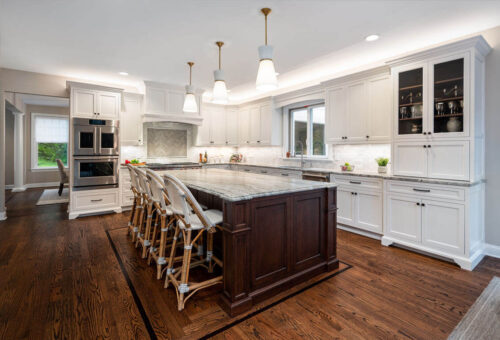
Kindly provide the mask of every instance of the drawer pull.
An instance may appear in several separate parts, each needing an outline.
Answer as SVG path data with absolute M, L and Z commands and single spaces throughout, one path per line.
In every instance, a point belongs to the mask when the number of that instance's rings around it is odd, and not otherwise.
M 250 169 L 244 169 L 244 171 L 249 172 L 250 172 Z
M 424 192 L 428 193 L 432 190 L 428 189 L 423 189 L 413 188 L 413 191 L 420 192 Z
M 285 173 L 281 173 L 282 176 L 289 176 L 289 174 Z
M 261 170 L 261 173 L 267 173 L 267 171 L 265 170 Z
M 99 202 L 103 200 L 102 198 L 100 199 L 91 199 L 91 202 Z
M 359 181 L 349 181 L 349 183 L 354 184 L 363 184 Z

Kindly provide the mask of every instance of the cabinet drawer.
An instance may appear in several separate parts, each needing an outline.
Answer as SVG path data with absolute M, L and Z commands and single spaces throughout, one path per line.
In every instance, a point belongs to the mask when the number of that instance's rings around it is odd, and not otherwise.
M 387 191 L 394 193 L 418 195 L 422 197 L 442 199 L 448 199 L 460 201 L 465 201 L 465 189 L 451 186 L 435 185 L 431 185 L 420 183 L 412 183 L 400 181 L 387 181 Z
M 119 206 L 119 189 L 112 190 L 114 191 L 94 190 L 85 192 L 76 192 L 72 194 L 73 206 L 78 210 L 92 210 L 90 209 L 102 210 L 103 208 L 114 207 Z
M 371 178 L 358 176 L 352 176 L 338 175 L 334 174 L 335 182 L 339 185 L 343 186 L 347 186 L 351 188 L 367 189 L 374 190 L 382 190 L 382 179 Z
M 123 193 L 122 194 L 122 206 L 131 206 L 133 204 L 134 198 L 133 194 Z

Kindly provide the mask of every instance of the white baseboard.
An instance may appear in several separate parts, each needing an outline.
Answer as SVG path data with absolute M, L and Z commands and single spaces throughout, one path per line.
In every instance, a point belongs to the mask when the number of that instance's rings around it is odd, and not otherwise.
M 17 192 L 26 190 L 28 188 L 37 188 L 54 187 L 58 187 L 60 183 L 58 182 L 46 182 L 44 183 L 33 183 L 25 184 L 24 186 L 24 190 L 13 190 L 13 192 Z M 7 190 L 14 189 L 14 185 L 6 185 L 5 188 Z
M 21 187 L 16 187 L 18 188 L 14 187 L 12 190 L 12 192 L 22 192 L 26 191 L 27 187 L 25 186 Z
M 483 254 L 489 256 L 493 257 L 500 258 L 500 246 L 485 243 L 484 246 Z
M 344 225 L 338 224 L 337 223 L 337 228 L 343 230 L 354 233 L 371 238 L 378 240 L 381 240 L 382 236 L 382 235 L 377 234 L 352 227 Z
M 8 219 L 7 218 L 7 216 L 6 211 L 2 211 L 1 213 L 0 211 L 0 221 Z

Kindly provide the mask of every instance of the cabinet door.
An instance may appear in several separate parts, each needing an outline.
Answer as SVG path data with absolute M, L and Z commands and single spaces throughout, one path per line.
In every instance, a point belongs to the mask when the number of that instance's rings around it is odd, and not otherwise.
M 197 127 L 197 137 L 196 144 L 199 146 L 210 145 L 211 140 L 210 137 L 211 117 L 210 112 L 210 108 L 204 106 L 203 105 L 200 111 L 202 118 L 203 118 L 202 125 Z
M 211 144 L 218 145 L 225 145 L 226 139 L 226 127 L 225 120 L 226 118 L 225 109 L 222 105 L 221 107 L 216 107 L 212 108 L 210 118 L 211 127 L 210 128 Z
M 272 125 L 272 109 L 271 105 L 262 105 L 260 108 L 260 143 L 258 144 L 265 145 L 270 145 L 271 143 Z
M 168 113 L 173 114 L 186 114 L 183 112 L 184 96 L 185 94 L 182 92 L 167 91 L 167 105 Z
M 382 225 L 382 212 L 383 208 L 382 199 L 382 193 L 372 192 L 361 192 L 357 191 L 355 197 L 356 202 L 355 207 L 355 215 L 356 227 L 369 231 L 377 233 L 382 234 L 383 230 Z
M 337 192 L 337 202 L 338 208 L 337 215 L 337 219 L 339 223 L 351 226 L 354 226 L 354 198 L 353 191 L 348 189 L 338 187 Z
M 430 92 L 431 98 L 429 105 L 429 132 L 432 131 L 434 138 L 445 137 L 463 137 L 469 135 L 469 85 L 470 81 L 469 68 L 469 53 L 433 60 L 430 64 L 429 69 L 429 81 L 432 87 Z
M 343 86 L 338 88 L 328 89 L 326 96 L 326 119 L 327 127 L 326 131 L 327 137 L 327 141 L 335 143 L 343 142 L 345 141 L 343 137 L 347 136 L 347 115 L 346 106 L 347 102 L 346 97 L 346 90 Z
M 386 234 L 399 239 L 416 243 L 420 243 L 421 239 L 422 210 L 421 209 L 420 200 L 415 198 L 409 198 L 404 196 L 388 195 L 386 200 L 387 204 L 386 209 Z
M 97 96 L 97 107 L 98 117 L 104 119 L 118 119 L 120 110 L 120 93 L 104 92 L 99 92 Z
M 250 119 L 249 110 L 247 109 L 241 109 L 239 112 L 239 137 L 240 143 L 239 141 L 240 146 L 250 145 Z
M 435 178 L 458 180 L 469 180 L 469 142 L 465 141 L 452 141 L 448 142 L 435 142 L 429 143 L 427 148 L 428 158 L 428 177 Z
M 138 145 L 142 144 L 142 119 L 141 115 L 142 99 L 139 97 L 133 96 L 127 97 L 129 96 L 124 95 L 123 105 L 120 117 L 120 137 L 122 145 Z
M 226 145 L 238 145 L 238 131 L 239 127 L 238 122 L 238 111 L 235 109 L 227 109 L 226 112 L 226 120 L 225 118 L 226 126 Z
M 393 74 L 395 86 L 395 97 L 394 99 L 396 111 L 394 112 L 397 123 L 395 126 L 396 131 L 395 133 L 396 137 L 401 139 L 406 138 L 420 138 L 424 140 L 425 136 L 423 133 L 428 131 L 426 114 L 427 116 L 427 64 L 414 64 L 395 69 Z
M 424 200 L 422 207 L 422 214 L 423 218 L 422 225 L 422 244 L 438 250 L 460 254 L 464 254 L 465 248 L 464 249 L 465 218 L 464 205 L 445 202 L 433 201 Z
M 347 86 L 348 109 L 347 112 L 348 131 L 347 136 L 347 142 L 353 142 L 366 140 L 366 136 L 368 135 L 367 124 L 368 120 L 367 115 L 368 110 L 366 96 L 367 98 L 366 86 L 364 81 Z
M 368 99 L 368 113 L 369 131 L 367 139 L 368 141 L 377 140 L 390 140 L 392 128 L 391 130 L 392 96 L 392 88 L 391 77 L 388 75 L 383 77 L 369 80 L 367 83 Z
M 260 107 L 256 106 L 257 107 L 252 107 L 249 112 L 250 118 L 250 143 L 255 145 L 261 142 L 261 126 Z
M 72 100 L 73 107 L 72 108 L 73 116 L 82 117 L 94 117 L 97 112 L 97 94 L 95 91 L 82 89 L 72 89 L 73 102 Z
M 421 143 L 398 143 L 394 144 L 393 163 L 393 171 L 395 175 L 404 176 L 423 177 L 427 177 L 427 144 Z
M 146 87 L 146 113 L 164 114 L 167 113 L 167 93 L 165 89 L 158 88 Z

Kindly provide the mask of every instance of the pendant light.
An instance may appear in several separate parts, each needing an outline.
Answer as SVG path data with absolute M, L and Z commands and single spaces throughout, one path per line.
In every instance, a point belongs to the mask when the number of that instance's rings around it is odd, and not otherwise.
M 259 46 L 259 67 L 256 82 L 256 86 L 257 90 L 266 91 L 272 90 L 278 88 L 278 83 L 273 61 L 272 57 L 273 55 L 273 47 L 267 44 L 267 17 L 272 10 L 269 8 L 262 8 L 261 11 L 265 17 L 265 45 Z
M 185 112 L 193 113 L 197 113 L 198 111 L 198 106 L 196 100 L 195 93 L 194 95 L 194 90 L 191 84 L 192 80 L 192 68 L 194 64 L 193 62 L 188 62 L 189 68 L 189 85 L 186 86 L 186 92 L 184 101 L 183 110 Z
M 221 47 L 225 44 L 219 40 L 216 44 L 219 49 L 219 69 L 214 71 L 214 78 L 215 82 L 214 82 L 212 102 L 219 104 L 226 104 L 228 101 L 227 89 L 225 81 L 223 72 L 221 69 Z

